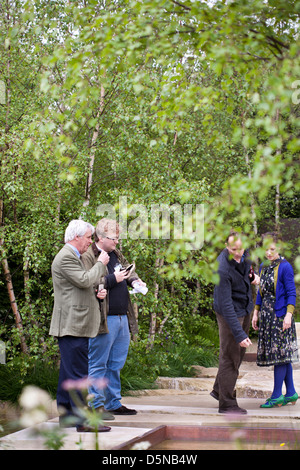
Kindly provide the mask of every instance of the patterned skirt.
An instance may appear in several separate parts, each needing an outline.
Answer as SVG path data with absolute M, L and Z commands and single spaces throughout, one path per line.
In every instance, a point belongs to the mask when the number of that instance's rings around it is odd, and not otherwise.
M 284 317 L 277 317 L 274 311 L 275 297 L 270 293 L 263 298 L 263 299 L 260 311 L 258 340 L 257 359 L 257 366 L 268 366 L 287 363 L 298 362 L 298 352 L 297 337 L 294 319 L 293 317 L 291 327 L 284 331 L 282 330 Z

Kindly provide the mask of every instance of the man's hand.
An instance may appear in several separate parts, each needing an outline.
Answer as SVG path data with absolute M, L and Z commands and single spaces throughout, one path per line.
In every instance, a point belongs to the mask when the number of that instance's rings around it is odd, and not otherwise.
M 122 282 L 122 281 L 127 279 L 129 277 L 129 273 L 125 273 L 127 272 L 124 270 L 122 271 L 115 271 L 114 274 L 116 278 L 117 283 Z
M 97 298 L 101 299 L 101 300 L 105 298 L 107 294 L 107 290 L 105 289 L 101 289 L 103 290 L 98 291 L 97 296 L 96 294 Z
M 102 262 L 103 265 L 107 265 L 109 261 L 109 258 L 110 260 L 108 253 L 103 250 L 102 250 L 97 260 L 98 261 Z
M 240 346 L 245 348 L 249 347 L 252 343 L 250 339 L 248 338 L 245 339 L 241 342 L 239 344 Z
M 260 283 L 260 277 L 256 274 L 254 274 L 254 280 L 250 283 L 254 285 L 259 285 Z
M 137 283 L 141 286 L 146 286 L 146 283 L 139 278 L 137 279 L 135 279 L 132 283 L 132 287 L 134 287 L 134 284 Z

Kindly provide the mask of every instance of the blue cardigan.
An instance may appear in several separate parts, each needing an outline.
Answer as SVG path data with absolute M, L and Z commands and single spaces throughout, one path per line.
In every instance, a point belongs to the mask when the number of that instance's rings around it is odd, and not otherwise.
M 293 313 L 296 302 L 296 291 L 294 279 L 294 274 L 293 269 L 290 263 L 284 259 L 274 268 L 274 274 L 275 296 L 276 299 L 274 307 L 275 312 L 277 317 L 281 317 L 287 313 L 287 311 Z M 262 298 L 260 288 L 257 294 L 256 305 L 260 307 L 262 303 Z M 261 263 L 260 270 L 260 274 L 264 265 Z

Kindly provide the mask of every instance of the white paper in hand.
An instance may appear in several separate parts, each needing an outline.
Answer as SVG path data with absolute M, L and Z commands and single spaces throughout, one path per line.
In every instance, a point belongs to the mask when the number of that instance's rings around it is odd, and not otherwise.
M 148 291 L 148 288 L 145 286 L 140 285 L 139 282 L 134 282 L 133 285 L 133 290 L 130 291 L 130 294 L 141 293 L 144 295 L 146 295 Z

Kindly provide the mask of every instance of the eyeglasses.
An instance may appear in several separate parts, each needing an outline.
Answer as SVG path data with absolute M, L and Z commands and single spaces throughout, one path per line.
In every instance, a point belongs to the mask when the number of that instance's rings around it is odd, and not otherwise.
M 107 237 L 106 238 L 113 241 L 117 241 L 118 239 L 118 237 L 115 238 Z

